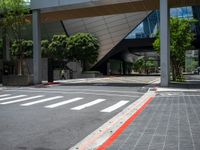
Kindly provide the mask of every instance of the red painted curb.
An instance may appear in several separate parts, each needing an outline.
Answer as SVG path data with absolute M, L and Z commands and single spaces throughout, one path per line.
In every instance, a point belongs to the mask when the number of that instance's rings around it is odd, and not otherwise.
M 99 147 L 98 146 L 97 150 L 104 150 L 110 146 L 112 145 L 112 144 L 123 132 L 139 115 L 146 107 L 153 99 L 155 97 L 150 97 L 145 104 L 132 115 L 119 129 L 107 140 Z
M 43 85 L 56 85 L 61 83 L 59 82 L 49 82 L 45 84 Z

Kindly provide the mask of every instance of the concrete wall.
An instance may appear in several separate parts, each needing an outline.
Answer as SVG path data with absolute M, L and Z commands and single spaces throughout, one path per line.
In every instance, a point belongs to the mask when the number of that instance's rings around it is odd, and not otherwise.
M 74 79 L 79 78 L 81 77 L 82 69 L 81 64 L 78 62 L 70 62 L 66 65 L 73 71 L 73 74 L 71 74 L 69 70 L 65 70 L 65 77 L 66 79 L 70 79 L 72 78 Z M 54 72 L 54 80 L 60 80 L 61 78 L 61 69 L 55 69 Z
M 7 76 L 3 76 L 3 85 L 8 86 L 23 86 L 32 85 L 33 83 L 33 75 L 28 75 L 30 76 L 24 75 L 25 76 L 21 75 L 23 76 L 13 75 L 5 75 Z
M 41 65 L 42 69 L 42 79 L 43 81 L 47 81 L 48 79 L 48 72 L 47 74 L 48 70 L 48 59 L 46 58 L 42 58 L 42 67 Z M 26 61 L 28 68 L 29 74 L 33 74 L 33 59 L 26 59 Z

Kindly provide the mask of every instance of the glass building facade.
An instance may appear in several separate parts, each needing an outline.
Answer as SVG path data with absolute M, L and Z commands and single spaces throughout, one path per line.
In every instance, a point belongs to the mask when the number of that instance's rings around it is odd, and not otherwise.
M 160 14 L 158 10 L 155 10 L 150 13 L 136 28 L 132 30 L 125 39 L 131 40 L 138 39 L 143 39 L 154 38 L 158 32 L 159 28 L 160 18 Z M 187 6 L 189 7 L 174 8 L 170 9 L 170 16 L 173 17 L 184 18 L 191 19 L 195 19 L 199 21 L 199 22 L 195 24 L 195 26 L 191 29 L 195 32 L 197 40 L 198 39 L 200 39 L 200 7 L 198 6 L 193 6 L 195 7 Z M 198 49 L 194 49 L 186 51 L 185 64 L 185 72 L 193 72 L 194 69 L 200 64 L 199 59 L 200 61 L 200 53 Z M 144 56 L 145 60 L 149 60 L 147 59 L 151 57 L 156 61 L 159 67 L 159 56 L 157 56 L 157 52 L 153 52 L 152 50 L 153 55 L 151 56 L 150 57 L 150 52 L 134 52 L 134 50 L 132 50 L 132 53 L 135 54 L 142 56 Z
M 157 34 L 159 26 L 160 21 L 159 16 L 160 18 L 160 14 L 158 10 L 157 10 L 155 11 L 154 11 L 139 24 L 126 38 L 126 39 L 130 39 L 147 38 L 153 38 Z M 170 15 L 174 17 L 185 18 L 192 19 L 193 17 L 193 11 L 192 7 L 183 7 L 179 8 L 174 8 L 170 9 Z M 199 11 L 199 7 L 195 8 L 195 9 Z M 199 12 L 195 14 L 198 15 L 199 15 Z
M 193 13 L 193 17 L 198 20 L 200 21 L 200 7 L 198 6 L 194 6 L 192 7 Z M 196 29 L 195 27 L 197 35 L 200 36 L 200 23 L 199 21 L 196 25 Z

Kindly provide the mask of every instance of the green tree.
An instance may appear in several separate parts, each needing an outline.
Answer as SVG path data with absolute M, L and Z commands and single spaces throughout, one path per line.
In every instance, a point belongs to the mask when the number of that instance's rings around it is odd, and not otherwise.
M 51 54 L 50 54 L 49 50 L 48 46 L 49 48 L 49 41 L 47 40 L 42 40 L 41 43 L 41 49 L 42 57 L 45 58 L 49 58 Z
M 185 61 L 185 51 L 191 48 L 192 46 L 191 44 L 194 39 L 194 34 L 191 29 L 192 29 L 192 25 L 196 22 L 195 20 L 191 20 L 179 18 L 171 18 L 170 21 L 170 33 L 171 37 L 170 44 L 170 60 L 172 73 L 172 77 L 173 81 L 180 81 L 184 79 L 182 73 Z M 154 43 L 153 44 L 154 49 L 156 49 L 159 53 L 160 51 L 160 35 L 159 33 Z
M 90 65 L 96 62 L 98 57 L 99 43 L 96 37 L 95 37 L 89 33 L 78 33 L 71 36 L 70 36 L 67 47 L 68 47 L 69 52 L 71 57 L 76 60 L 81 62 L 83 69 L 83 71 L 86 71 Z
M 46 49 L 45 55 L 49 57 L 47 58 L 52 58 L 56 59 L 61 60 L 65 58 L 66 59 L 70 59 L 70 54 L 68 48 L 67 49 L 68 37 L 65 35 L 54 35 L 48 47 L 48 49 Z M 45 43 L 42 44 L 45 44 L 47 45 L 47 40 Z
M 25 18 L 25 14 L 27 14 L 29 10 L 24 0 L 1 0 L 0 3 L 0 14 L 2 14 L 2 19 L 1 17 L 0 24 L 2 29 L 7 29 L 8 32 L 8 29 L 11 33 L 13 37 L 14 35 L 15 40 L 20 41 L 22 38 L 22 28 L 24 24 L 28 23 L 28 22 Z
M 145 66 L 145 62 L 144 58 L 142 58 L 138 59 L 135 63 L 134 61 L 133 67 L 134 71 L 139 72 L 141 74 L 143 71 L 144 73 Z
M 151 57 L 147 59 L 145 63 L 146 73 L 148 74 L 153 70 L 151 69 L 155 69 L 156 65 L 155 59 Z
M 26 52 L 22 52 L 23 48 L 21 47 L 23 47 L 22 30 L 24 25 L 29 22 L 25 19 L 25 14 L 27 14 L 29 10 L 24 0 L 1 0 L 0 3 L 0 13 L 2 16 L 0 20 L 0 26 L 3 31 L 3 39 L 6 39 L 6 36 L 14 38 L 15 41 L 14 44 L 11 49 L 16 48 L 15 52 L 13 53 L 17 54 L 15 55 L 22 54 L 22 56 L 20 56 L 20 60 L 19 64 L 23 65 L 22 64 L 22 60 Z M 22 73 L 22 69 L 19 69 L 20 73 L 19 71 L 20 76 Z M 4 49 L 6 49 L 5 45 L 4 44 Z M 11 39 L 9 39 L 7 40 L 11 41 Z M 22 68 L 22 66 L 21 66 L 18 68 Z M 7 35 L 10 34 L 10 36 Z M 19 57 L 18 55 L 17 57 Z
M 18 61 L 18 74 L 20 75 L 25 74 L 25 71 L 24 70 L 27 64 L 26 63 L 24 60 L 26 58 L 31 58 L 33 54 L 33 42 L 30 40 L 22 40 L 18 41 L 17 40 L 13 41 L 13 42 L 11 46 L 10 53 L 11 51 L 11 57 L 16 60 Z M 27 67 L 26 69 L 28 69 Z
M 13 41 L 13 42 L 11 46 L 11 56 L 17 59 L 21 59 L 19 60 L 26 58 L 31 58 L 33 54 L 33 44 L 32 40 L 26 40 L 16 41 L 17 40 Z M 21 45 L 21 48 L 19 48 L 19 45 Z

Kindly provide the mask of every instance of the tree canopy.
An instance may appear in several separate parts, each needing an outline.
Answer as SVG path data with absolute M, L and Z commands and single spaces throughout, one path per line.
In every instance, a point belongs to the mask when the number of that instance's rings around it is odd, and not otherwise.
M 1 0 L 0 3 L 0 13 L 2 17 L 1 16 L 0 23 L 0 27 L 7 30 L 7 31 L 11 32 L 15 39 L 15 40 L 19 40 L 22 39 L 22 25 L 26 24 L 28 22 L 25 18 L 25 14 L 29 11 L 24 0 Z
M 70 37 L 68 43 L 68 50 L 70 51 L 71 57 L 72 55 L 74 59 L 78 61 L 81 61 L 83 68 L 84 71 L 87 70 L 89 65 L 96 62 L 96 61 L 98 57 L 99 44 L 97 38 L 92 35 L 89 33 L 78 33 L 71 36 Z
M 138 60 L 134 62 L 133 67 L 134 71 L 141 73 L 144 71 L 145 66 L 145 62 L 144 58 L 140 58 L 142 59 L 138 59 Z
M 172 77 L 173 81 L 179 81 L 183 80 L 183 78 L 182 71 L 184 66 L 185 60 L 185 51 L 191 48 L 192 48 L 192 42 L 194 39 L 194 34 L 192 31 L 192 25 L 197 21 L 193 20 L 191 20 L 179 18 L 172 17 L 174 18 L 170 18 L 170 58 L 171 62 Z M 160 34 L 158 34 L 154 43 L 153 42 L 153 46 L 159 53 L 160 51 Z
M 13 58 L 21 59 L 28 58 L 32 57 L 33 53 L 33 42 L 30 40 L 26 40 L 16 41 L 16 40 L 12 42 L 11 49 L 11 56 L 15 57 Z M 21 48 L 19 48 L 20 46 L 18 45 L 21 45 Z
M 49 54 L 50 56 L 48 47 L 49 45 L 49 41 L 47 40 L 42 40 L 41 43 L 41 49 L 42 57 L 45 58 L 45 57 L 48 58 L 50 57 Z
M 18 68 L 19 75 L 21 75 L 23 71 L 22 64 L 23 58 L 27 56 L 25 55 L 32 55 L 27 53 L 31 52 L 29 51 L 23 51 L 24 49 L 24 44 L 27 46 L 28 43 L 25 44 L 22 37 L 23 37 L 22 33 L 23 29 L 23 26 L 28 22 L 25 18 L 25 14 L 28 13 L 28 8 L 24 0 L 0 0 L 0 16 L 1 14 L 0 21 L 0 27 L 2 30 L 3 35 L 2 36 L 4 40 L 5 40 L 11 41 L 11 37 L 15 40 L 13 43 L 12 48 L 11 48 L 13 56 L 19 58 L 19 64 L 21 65 L 18 65 L 19 69 Z M 6 51 L 6 46 L 4 43 L 4 48 Z M 6 40 L 6 35 L 8 37 Z
M 48 47 L 48 51 L 46 51 L 46 55 L 50 58 L 59 59 L 67 58 L 66 59 L 70 58 L 70 54 L 68 48 L 67 49 L 68 37 L 65 35 L 54 35 Z

